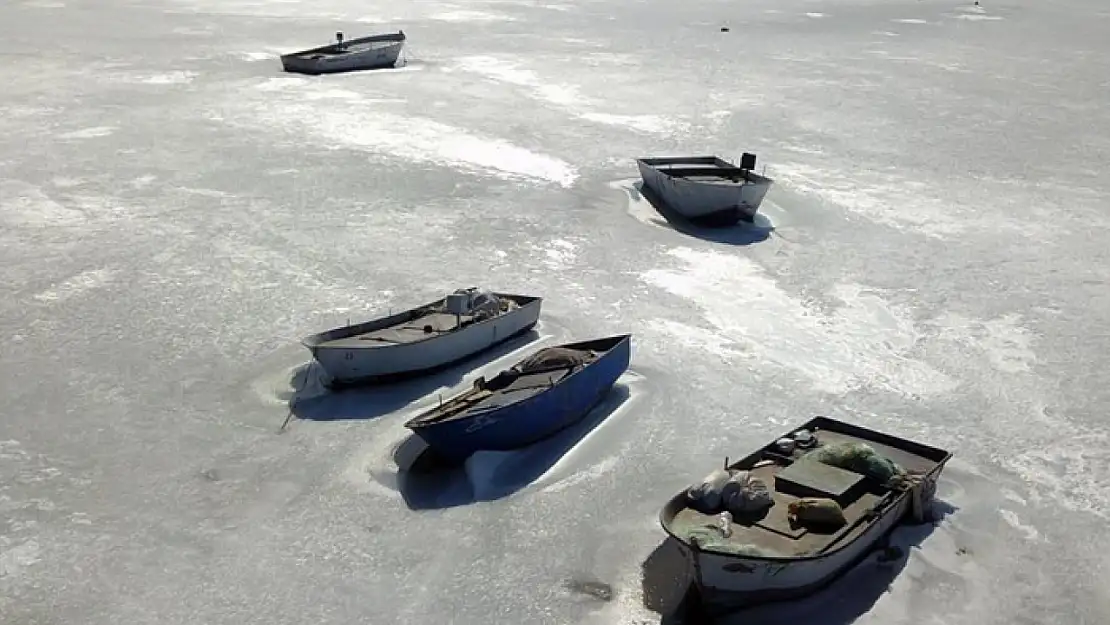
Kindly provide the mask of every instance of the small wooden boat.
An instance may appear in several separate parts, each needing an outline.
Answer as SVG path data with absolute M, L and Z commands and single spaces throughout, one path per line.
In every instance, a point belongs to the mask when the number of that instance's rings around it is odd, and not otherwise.
M 541 349 L 489 380 L 478 378 L 470 389 L 411 419 L 404 425 L 426 442 L 432 451 L 448 462 L 459 462 L 478 451 L 505 451 L 520 448 L 546 438 L 580 421 L 602 400 L 630 364 L 631 336 L 626 334 Z
M 816 592 L 871 553 L 908 515 L 923 520 L 950 452 L 824 417 L 817 417 L 743 459 L 711 474 L 705 481 L 673 497 L 661 511 L 660 522 L 693 565 L 695 589 L 703 607 L 712 615 L 775 600 L 796 598 Z
M 398 59 L 406 42 L 406 37 L 402 30 L 398 32 L 364 37 L 345 41 L 341 32 L 336 33 L 336 42 L 325 46 L 282 55 L 281 59 L 284 71 L 311 75 L 393 67 Z
M 302 341 L 330 378 L 328 386 L 339 387 L 388 381 L 441 369 L 528 332 L 537 323 L 542 303 L 541 297 L 485 292 L 470 288 L 458 290 L 442 299 L 415 308 L 363 323 L 336 328 L 310 336 Z
M 720 226 L 734 225 L 741 220 L 752 221 L 774 180 L 755 173 L 756 155 L 744 153 L 739 167 L 716 156 L 656 157 L 636 159 L 646 193 L 662 201 L 677 214 L 697 225 Z

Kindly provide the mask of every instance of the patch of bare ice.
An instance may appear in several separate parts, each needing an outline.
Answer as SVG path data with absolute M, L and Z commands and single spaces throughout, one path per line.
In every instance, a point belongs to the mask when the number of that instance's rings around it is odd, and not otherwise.
M 723 336 L 742 343 L 750 357 L 767 361 L 801 374 L 819 390 L 840 395 L 865 386 L 916 396 L 946 392 L 956 387 L 957 381 L 909 355 L 919 336 L 910 311 L 886 302 L 880 295 L 854 283 L 838 284 L 829 295 L 841 304 L 831 312 L 826 312 L 787 294 L 753 260 L 725 253 L 680 247 L 667 252 L 684 265 L 675 269 L 652 269 L 641 275 L 646 282 L 696 303 L 706 320 Z

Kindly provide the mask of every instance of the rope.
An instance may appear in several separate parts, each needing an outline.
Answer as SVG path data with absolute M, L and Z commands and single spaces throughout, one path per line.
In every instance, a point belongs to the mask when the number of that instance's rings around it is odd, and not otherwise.
M 296 403 L 307 384 L 309 371 L 310 371 L 313 365 L 311 361 L 305 370 L 305 374 L 301 381 L 300 388 L 295 389 L 292 397 L 289 403 L 289 410 L 284 421 L 278 431 L 279 434 L 284 433 L 287 427 L 294 415 L 294 411 Z
M 935 482 L 926 478 L 922 473 L 904 473 L 893 480 L 895 489 L 908 490 L 911 506 L 910 513 L 916 523 L 923 523 L 929 518 L 930 504 L 935 492 Z

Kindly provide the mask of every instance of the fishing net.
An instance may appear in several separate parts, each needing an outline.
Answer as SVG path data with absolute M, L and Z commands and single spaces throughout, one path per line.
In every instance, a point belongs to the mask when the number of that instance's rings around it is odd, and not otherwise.
M 868 476 L 886 485 L 893 485 L 898 477 L 905 474 L 905 470 L 891 460 L 880 454 L 867 444 L 858 442 L 845 442 L 832 444 L 823 446 L 806 454 L 804 458 L 858 473 Z
M 911 504 L 911 515 L 916 522 L 923 522 L 929 519 L 931 515 L 931 505 L 936 489 L 936 481 L 919 472 L 909 471 L 891 479 L 890 487 L 897 490 L 909 491 Z
M 492 317 L 498 315 L 502 310 L 501 300 L 491 292 L 487 291 L 474 292 L 471 297 L 470 303 L 472 314 L 478 319 L 482 319 Z
M 595 355 L 591 352 L 558 347 L 549 347 L 539 351 L 520 362 L 514 368 L 523 373 L 534 373 L 553 369 L 568 368 L 585 364 L 592 360 Z
M 451 295 L 467 295 L 466 314 L 473 316 L 475 321 L 487 319 L 520 307 L 515 301 L 504 297 L 500 297 L 491 291 L 480 290 L 477 286 L 463 289 L 456 289 Z M 447 302 L 436 305 L 433 305 L 429 310 L 433 312 L 449 313 Z
M 751 544 L 735 541 L 725 536 L 718 528 L 701 525 L 681 529 L 675 533 L 691 542 L 696 541 L 701 548 L 713 550 L 740 556 L 771 557 L 779 556 L 780 554 Z

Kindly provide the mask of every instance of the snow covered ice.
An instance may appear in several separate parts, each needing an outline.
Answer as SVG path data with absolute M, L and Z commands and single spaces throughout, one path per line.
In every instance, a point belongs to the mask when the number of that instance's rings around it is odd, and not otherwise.
M 1099 1 L 751 0 L 744 1 L 508 0 L 362 2 L 336 0 L 7 0 L 0 13 L 0 397 L 0 623 L 14 624 L 489 623 L 624 625 L 658 622 L 668 591 L 641 582 L 641 567 L 663 540 L 656 516 L 665 500 L 720 464 L 821 413 L 955 450 L 938 491 L 945 513 L 935 529 L 899 532 L 909 557 L 887 570 L 868 562 L 818 598 L 749 614 L 744 623 L 1009 625 L 1110 623 L 1110 435 L 1108 199 L 1110 11 Z M 538 339 L 546 344 L 628 331 L 634 334 L 633 363 L 595 428 L 535 449 L 476 457 L 437 492 L 413 493 L 396 467 L 407 416 L 473 379 L 465 370 L 397 390 L 330 398 L 307 386 L 302 417 L 277 434 L 308 353 L 296 339 L 342 322 L 417 304 L 470 285 L 546 296 Z M 700 153 L 734 157 L 754 151 L 776 182 L 761 210 L 769 234 L 732 240 L 676 233 L 632 194 L 636 156 Z M 393 70 L 315 78 L 282 74 L 277 55 L 347 35 L 398 29 L 409 35 L 408 65 Z M 486 374 L 528 353 L 519 345 L 497 352 Z

